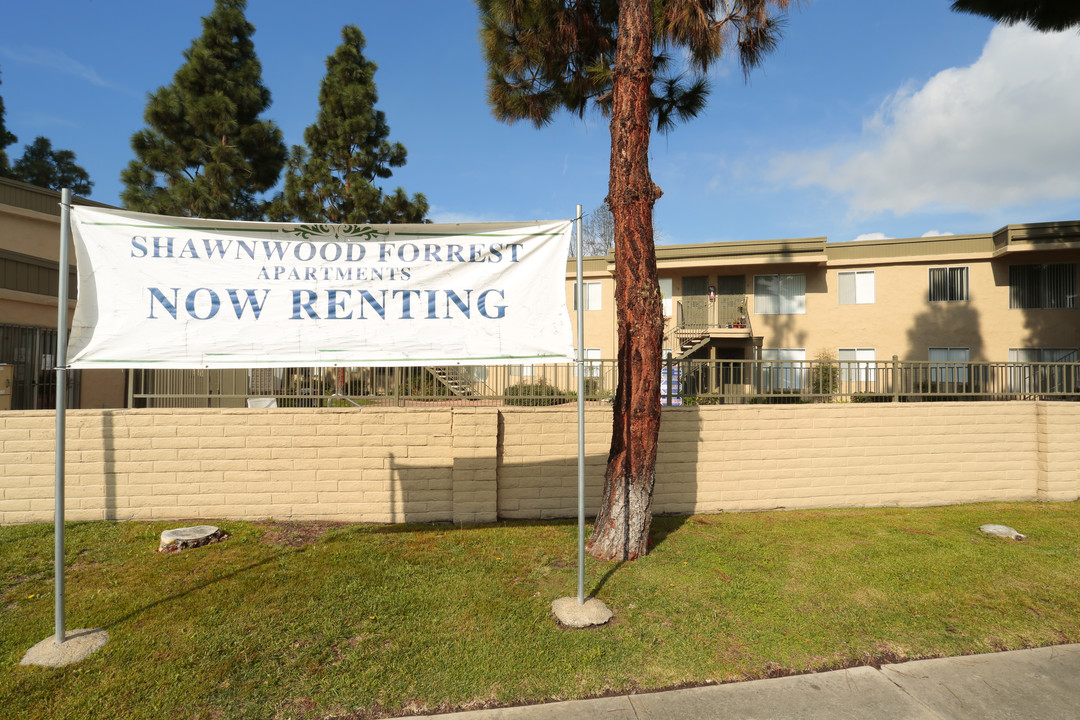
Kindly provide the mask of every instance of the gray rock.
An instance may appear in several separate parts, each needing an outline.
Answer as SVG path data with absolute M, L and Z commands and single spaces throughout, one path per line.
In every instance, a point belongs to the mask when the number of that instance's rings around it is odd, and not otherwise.
M 184 549 L 197 547 L 226 539 L 230 537 L 215 526 L 196 526 L 172 529 L 164 531 L 161 534 L 158 552 L 178 552 Z
M 981 532 L 989 535 L 1011 539 L 1019 541 L 1027 537 L 1008 526 L 997 524 L 985 524 L 979 527 Z

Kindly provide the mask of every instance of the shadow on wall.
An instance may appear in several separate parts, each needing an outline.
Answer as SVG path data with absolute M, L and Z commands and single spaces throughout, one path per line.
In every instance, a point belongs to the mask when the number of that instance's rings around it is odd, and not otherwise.
M 385 503 L 387 522 L 422 522 L 446 520 L 446 508 L 452 508 L 456 517 L 469 517 L 474 508 L 489 508 L 490 515 L 475 522 L 499 520 L 536 521 L 577 518 L 578 508 L 577 422 L 564 422 L 566 414 L 505 410 L 498 414 L 498 431 L 490 452 L 456 454 L 453 458 L 404 457 L 394 452 L 388 453 L 389 478 L 383 489 L 355 490 L 360 496 L 346 502 Z M 698 507 L 698 457 L 704 441 L 698 407 L 663 409 L 652 509 L 654 516 L 692 514 Z M 585 517 L 590 526 L 600 509 L 611 431 L 610 413 L 588 412 L 586 421 L 585 492 Z M 662 541 L 674 528 L 667 522 L 663 530 L 652 531 L 653 544 Z M 721 438 L 714 438 L 716 451 L 723 447 Z
M 1056 294 L 1049 286 L 1044 300 L 1059 307 L 1029 308 L 1015 309 L 1010 307 L 1005 312 L 1018 312 L 1022 314 L 1025 331 L 1024 347 L 1031 349 L 1055 349 L 1059 350 L 1080 348 L 1080 302 L 1075 295 L 1070 298 L 1068 286 L 1058 286 Z M 994 267 L 995 284 L 1010 289 L 1010 265 L 1002 264 Z M 1061 262 L 1061 257 L 1038 254 L 1022 264 L 1048 264 Z M 1061 359 L 1076 361 L 1076 357 L 1063 356 L 1059 353 L 1050 353 L 1051 357 L 1025 358 L 1034 361 L 1053 361 Z M 1073 289 L 1080 286 L 1078 279 L 1073 276 Z M 1067 307 L 1071 301 L 1073 307 Z
M 752 320 L 754 334 L 763 338 L 765 348 L 778 348 L 805 349 L 807 333 L 805 329 L 805 320 L 801 320 L 807 312 L 815 312 L 810 306 L 818 302 L 829 293 L 825 269 L 817 266 L 810 269 L 802 265 L 779 266 L 779 275 L 801 275 L 805 278 L 804 299 L 807 307 L 804 313 L 794 314 L 781 312 L 774 314 L 760 314 L 755 295 L 756 275 L 749 273 L 749 295 L 753 300 L 754 314 Z M 780 257 L 794 257 L 798 254 L 796 248 L 785 242 L 780 249 Z
M 454 521 L 464 524 L 502 520 L 548 520 L 577 518 L 577 414 L 566 410 L 470 409 L 454 412 L 454 426 L 434 424 L 431 438 L 419 436 L 405 448 L 357 445 L 355 449 L 326 443 L 316 445 L 322 457 L 312 456 L 313 442 L 298 443 L 296 457 L 290 457 L 287 446 L 274 446 L 273 457 L 254 457 L 238 436 L 236 444 L 214 444 L 211 451 L 185 462 L 183 449 L 170 461 L 161 460 L 161 442 L 127 436 L 128 426 L 142 419 L 117 416 L 131 411 L 102 411 L 98 421 L 80 425 L 78 457 L 69 459 L 68 472 L 76 472 L 75 464 L 87 465 L 80 473 L 87 480 L 100 473 L 97 488 L 86 488 L 102 502 L 104 520 L 132 517 L 131 493 L 140 496 L 142 508 L 148 493 L 169 492 L 169 483 L 154 483 L 152 466 L 160 461 L 175 468 L 181 502 L 205 503 L 218 514 L 225 502 L 237 503 L 235 517 L 264 516 L 317 518 L 352 517 L 387 523 Z M 712 477 L 708 497 L 699 497 L 699 462 L 717 468 L 736 447 L 726 448 L 721 427 L 713 423 L 705 436 L 699 407 L 672 407 L 663 409 L 652 508 L 655 517 L 722 510 L 722 492 L 737 492 L 738 478 L 725 485 L 726 477 Z M 592 522 L 599 511 L 612 426 L 611 409 L 593 406 L 586 414 L 585 502 L 587 522 Z M 229 481 L 230 468 L 248 477 L 227 493 L 214 491 L 214 475 Z M 199 516 L 200 507 L 179 508 L 179 517 Z M 484 427 L 465 421 L 486 416 Z M 662 540 L 671 529 L 668 525 L 654 540 Z M 307 433 L 296 436 L 309 441 L 315 436 Z
M 117 501 L 117 486 L 115 427 L 114 414 L 105 410 L 102 414 L 102 445 L 103 451 L 104 503 L 105 511 L 104 515 L 106 520 L 118 520 Z
M 984 356 L 984 344 L 981 334 L 979 313 L 966 302 L 927 302 L 924 311 L 916 315 L 907 333 L 908 345 L 904 359 L 910 361 L 926 361 L 930 359 L 929 348 L 968 348 L 971 362 L 983 362 L 987 360 Z

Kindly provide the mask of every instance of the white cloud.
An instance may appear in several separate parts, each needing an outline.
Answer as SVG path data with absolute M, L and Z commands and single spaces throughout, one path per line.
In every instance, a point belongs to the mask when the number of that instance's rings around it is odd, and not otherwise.
M 861 234 L 855 237 L 853 241 L 876 240 L 892 239 L 883 233 L 879 232 L 875 232 L 873 233 L 867 233 Z
M 128 89 L 106 81 L 94 70 L 71 58 L 61 51 L 52 49 L 40 48 L 31 48 L 21 51 L 17 51 L 4 47 L 1 54 L 14 61 L 49 68 L 61 73 L 81 78 L 93 85 L 121 91 L 130 94 L 135 94 Z
M 802 186 L 821 186 L 848 198 L 853 216 L 867 216 L 886 211 L 901 215 L 922 209 L 984 211 L 1028 205 L 1039 201 L 1080 197 L 1080 67 L 1080 35 L 1074 31 L 1043 34 L 1019 25 L 994 27 L 979 59 L 970 66 L 942 70 L 919 88 L 905 86 L 892 95 L 875 115 L 865 120 L 862 137 L 853 143 L 778 157 L 772 162 L 775 176 Z
M 946 231 L 931 230 L 924 233 L 921 237 L 927 238 L 928 237 L 935 237 L 950 236 L 954 235 L 954 233 Z

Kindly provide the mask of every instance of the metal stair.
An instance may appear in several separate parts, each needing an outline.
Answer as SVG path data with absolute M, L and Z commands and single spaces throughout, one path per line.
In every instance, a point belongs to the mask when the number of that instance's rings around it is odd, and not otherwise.
M 672 348 L 674 360 L 683 360 L 707 345 L 713 337 L 741 337 L 752 338 L 753 334 L 746 311 L 747 296 L 743 295 L 720 296 L 713 300 L 702 298 L 692 298 L 676 304 L 676 324 L 669 332 L 664 347 Z
M 475 398 L 480 396 L 481 392 L 475 387 L 475 383 L 462 372 L 458 366 L 444 366 L 442 367 L 426 367 L 427 371 L 439 382 L 447 388 L 453 395 L 463 398 Z
M 680 339 L 679 346 L 679 350 L 676 355 L 676 359 L 686 359 L 695 352 L 709 343 L 711 336 L 707 333 L 688 336 Z

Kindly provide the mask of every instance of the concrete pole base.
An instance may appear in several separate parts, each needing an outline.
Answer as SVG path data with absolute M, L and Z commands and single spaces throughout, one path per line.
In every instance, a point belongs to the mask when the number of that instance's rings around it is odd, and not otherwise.
M 579 604 L 577 596 L 556 599 L 552 603 L 552 612 L 561 624 L 567 627 L 577 629 L 605 624 L 613 617 L 613 613 L 603 602 L 596 598 L 587 598 L 584 604 Z
M 110 637 L 105 629 L 73 629 L 65 632 L 65 641 L 61 643 L 56 642 L 55 635 L 49 637 L 29 649 L 20 662 L 21 665 L 32 665 L 56 667 L 79 662 L 105 644 Z

